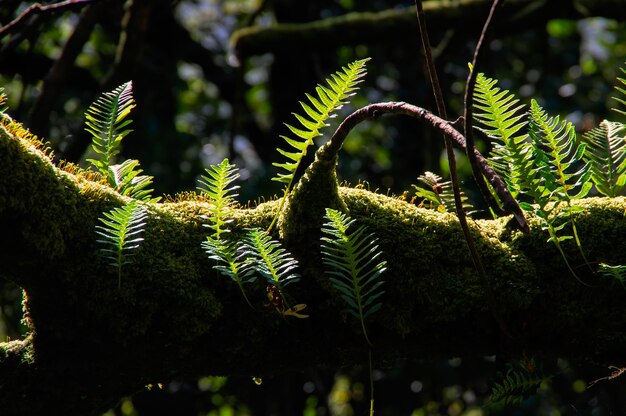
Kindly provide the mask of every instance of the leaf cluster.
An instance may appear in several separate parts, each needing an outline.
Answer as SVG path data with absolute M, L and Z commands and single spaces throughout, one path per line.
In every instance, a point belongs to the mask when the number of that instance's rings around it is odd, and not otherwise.
M 455 205 L 454 198 L 454 194 L 451 181 L 443 181 L 443 178 L 433 172 L 427 171 L 416 179 L 421 183 L 411 185 L 414 189 L 416 198 L 423 198 L 419 206 L 435 209 L 440 212 L 454 212 Z M 461 190 L 461 198 L 463 206 L 466 211 L 472 209 L 472 205 L 470 204 L 467 196 Z

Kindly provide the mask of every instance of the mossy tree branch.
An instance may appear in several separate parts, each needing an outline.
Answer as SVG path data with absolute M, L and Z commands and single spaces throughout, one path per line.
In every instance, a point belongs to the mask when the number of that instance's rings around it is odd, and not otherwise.
M 222 374 L 267 375 L 285 370 L 324 366 L 335 367 L 358 364 L 365 352 L 358 325 L 344 315 L 342 301 L 329 284 L 315 250 L 318 242 L 294 235 L 284 243 L 301 263 L 302 280 L 293 286 L 289 294 L 307 306 L 310 319 L 285 318 L 262 306 L 266 301 L 263 285 L 251 286 L 249 294 L 256 311 L 246 306 L 235 284 L 215 274 L 200 245 L 208 233 L 200 216 L 209 214 L 209 204 L 200 198 L 149 204 L 145 239 L 132 264 L 125 266 L 123 284 L 118 290 L 116 273 L 98 253 L 94 228 L 102 212 L 123 202 L 123 198 L 81 170 L 57 168 L 24 131 L 12 125 L 0 128 L 0 225 L 1 229 L 0 276 L 23 287 L 25 295 L 25 318 L 31 331 L 26 339 L 0 343 L 0 406 L 7 415 L 45 414 L 51 407 L 65 414 L 97 415 L 121 397 L 172 378 Z M 405 202 L 363 190 L 329 186 L 318 190 L 321 200 L 330 190 L 356 221 L 376 234 L 389 265 L 382 311 L 372 317 L 368 328 L 380 365 L 401 357 L 427 359 L 435 357 L 525 353 L 594 360 L 621 366 L 626 345 L 626 293 L 582 268 L 581 275 L 592 287 L 583 286 L 573 278 L 536 220 L 529 218 L 530 234 L 524 234 L 509 227 L 507 218 L 469 223 L 509 329 L 523 335 L 514 345 L 502 346 L 499 331 L 489 309 L 455 216 L 421 209 Z M 581 200 L 582 211 L 575 216 L 589 259 L 612 264 L 622 263 L 626 245 L 625 198 Z M 249 209 L 233 210 L 233 236 L 252 226 L 266 228 L 279 205 L 274 201 Z M 568 257 L 578 258 L 575 245 L 564 244 Z M 317 157 L 334 164 L 332 153 L 324 149 Z M 283 218 L 283 233 L 295 218 Z M 396 112 L 409 111 L 405 104 L 395 104 Z M 368 107 L 369 116 L 381 115 Z M 303 202 L 293 198 L 289 205 Z M 325 149 L 337 145 L 332 140 Z

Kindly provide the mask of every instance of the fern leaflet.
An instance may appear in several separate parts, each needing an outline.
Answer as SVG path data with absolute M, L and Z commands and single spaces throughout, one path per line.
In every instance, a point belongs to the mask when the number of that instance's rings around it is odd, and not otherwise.
M 103 93 L 88 109 L 86 115 L 86 130 L 93 136 L 92 143 L 93 150 L 99 155 L 98 159 L 88 159 L 104 176 L 109 176 L 109 166 L 113 164 L 114 157 L 120 152 L 120 145 L 123 138 L 133 130 L 125 129 L 133 120 L 126 120 L 127 116 L 135 106 L 132 94 L 132 82 L 128 81 L 112 91 Z
M 380 309 L 383 305 L 378 300 L 384 293 L 381 288 L 384 282 L 380 277 L 386 269 L 387 261 L 380 260 L 381 252 L 372 234 L 364 235 L 366 228 L 362 226 L 352 233 L 348 233 L 348 229 L 356 221 L 338 211 L 327 208 L 325 218 L 329 221 L 322 226 L 323 235 L 321 249 L 323 263 L 329 267 L 330 280 L 337 291 L 348 305 L 347 311 L 360 321 L 365 339 L 370 346 L 372 345 L 367 334 L 365 319 Z
M 4 114 L 8 108 L 7 104 L 6 106 L 7 101 L 7 97 L 4 91 L 4 87 L 0 87 L 0 116 L 4 115 Z
M 621 193 L 626 183 L 626 127 L 621 123 L 604 120 L 595 128 L 586 133 L 582 136 L 581 141 L 586 144 L 586 148 L 583 158 L 591 165 L 591 178 L 599 193 L 609 197 L 615 197 Z
M 122 269 L 125 264 L 129 264 L 133 255 L 133 251 L 139 247 L 140 243 L 143 239 L 141 236 L 144 230 L 147 219 L 147 210 L 135 200 L 120 208 L 115 208 L 108 212 L 104 212 L 100 219 L 101 225 L 96 225 L 96 233 L 103 238 L 96 241 L 104 246 L 100 250 L 106 258 L 110 261 L 110 265 L 116 268 L 118 272 L 118 288 L 121 288 L 121 281 Z
M 505 376 L 501 376 L 500 382 L 494 382 L 491 392 L 490 401 L 494 403 L 501 402 L 506 405 L 519 405 L 533 393 L 534 393 L 541 384 L 547 378 L 541 375 L 529 372 L 526 368 L 520 366 L 517 368 L 510 368 Z
M 141 175 L 143 170 L 139 168 L 139 161 L 130 159 L 121 164 L 111 165 L 108 167 L 109 181 L 116 191 L 123 195 L 145 202 L 158 202 L 161 197 L 153 198 L 151 196 L 153 189 L 145 189 L 153 183 L 153 176 Z
M 316 86 L 316 96 L 306 94 L 309 103 L 299 102 L 306 115 L 304 116 L 293 113 L 300 125 L 296 127 L 286 123 L 287 127 L 296 138 L 290 138 L 286 136 L 281 136 L 290 146 L 289 150 L 278 149 L 279 153 L 286 157 L 289 161 L 282 163 L 272 163 L 277 167 L 283 169 L 287 173 L 279 172 L 272 180 L 284 183 L 283 198 L 277 214 L 269 228 L 270 231 L 282 209 L 284 203 L 292 188 L 296 172 L 302 160 L 306 156 L 308 148 L 313 144 L 315 138 L 321 136 L 320 130 L 329 125 L 325 122 L 330 118 L 335 116 L 335 112 L 342 108 L 348 98 L 355 94 L 358 84 L 366 73 L 365 65 L 369 58 L 352 62 L 326 79 L 328 87 L 320 85 Z
M 625 109 L 614 108 L 615 111 L 622 114 L 626 116 L 626 79 L 624 78 L 617 77 L 618 86 L 616 84 L 615 89 L 624 97 L 615 97 L 615 100 L 622 105 Z M 620 67 L 620 71 L 626 75 L 626 69 Z
M 296 260 L 283 248 L 278 241 L 274 240 L 264 231 L 256 228 L 250 230 L 245 238 L 244 252 L 253 268 L 259 272 L 266 280 L 269 285 L 274 285 L 279 291 L 284 298 L 283 288 L 288 284 L 298 281 L 300 276 L 294 271 L 298 264 Z

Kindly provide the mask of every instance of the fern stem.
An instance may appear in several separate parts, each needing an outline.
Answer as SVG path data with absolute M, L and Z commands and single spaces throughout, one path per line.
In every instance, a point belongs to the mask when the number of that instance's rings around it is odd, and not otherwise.
M 374 416 L 374 390 L 373 369 L 372 352 L 371 343 L 370 346 L 368 350 L 369 366 L 369 370 L 370 392 L 370 416 Z M 368 342 L 369 344 L 369 339 Z

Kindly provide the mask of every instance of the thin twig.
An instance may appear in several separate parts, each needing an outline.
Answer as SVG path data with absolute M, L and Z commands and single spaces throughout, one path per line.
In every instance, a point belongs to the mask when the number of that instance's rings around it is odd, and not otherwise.
M 25 24 L 26 20 L 31 16 L 47 13 L 52 14 L 64 11 L 76 7 L 82 7 L 98 0 L 67 0 L 61 2 L 44 6 L 39 3 L 33 4 L 11 22 L 0 29 L 0 39 L 5 36 L 16 31 Z
M 501 316 L 492 286 L 487 276 L 480 256 L 477 249 L 469 228 L 461 197 L 458 177 L 456 169 L 456 162 L 451 138 L 444 132 L 444 139 L 447 155 L 456 210 L 460 225 L 475 267 L 477 271 L 490 309 L 502 332 L 510 336 L 510 332 Z M 431 48 L 428 34 L 421 0 L 415 0 L 418 20 L 421 38 L 429 75 L 436 101 L 439 114 L 444 119 L 448 119 L 443 95 L 432 56 Z M 467 151 L 469 151 L 468 141 L 466 141 Z M 471 151 L 473 159 L 476 160 L 475 155 Z
M 497 215 L 501 215 L 501 210 L 487 187 L 473 152 L 475 145 L 472 126 L 473 120 L 473 109 L 472 102 L 476 80 L 477 68 L 479 57 L 481 56 L 482 46 L 489 26 L 499 2 L 499 0 L 494 0 L 488 16 L 485 22 L 474 52 L 472 63 L 468 77 L 464 97 L 464 121 L 463 130 L 467 143 L 466 151 L 470 165 L 471 165 L 473 174 L 479 189 L 484 199 Z

